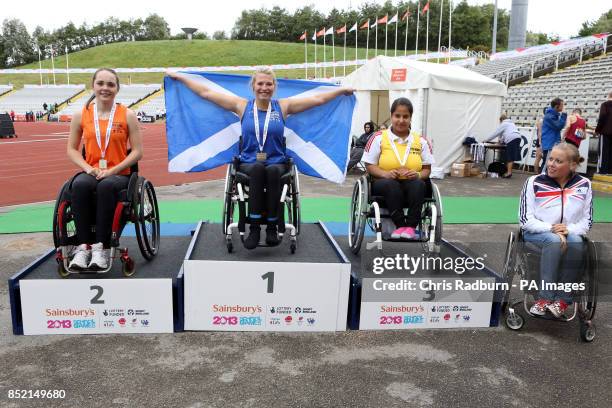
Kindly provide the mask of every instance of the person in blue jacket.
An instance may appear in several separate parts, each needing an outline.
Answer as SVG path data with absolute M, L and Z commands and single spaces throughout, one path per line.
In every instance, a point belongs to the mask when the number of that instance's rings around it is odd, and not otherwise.
M 542 124 L 541 139 L 543 159 L 544 166 L 541 172 L 545 172 L 548 154 L 549 154 L 555 144 L 559 143 L 561 140 L 560 132 L 565 126 L 567 118 L 567 113 L 563 112 L 564 106 L 564 101 L 559 98 L 554 98 L 551 102 L 550 107 L 546 109 Z

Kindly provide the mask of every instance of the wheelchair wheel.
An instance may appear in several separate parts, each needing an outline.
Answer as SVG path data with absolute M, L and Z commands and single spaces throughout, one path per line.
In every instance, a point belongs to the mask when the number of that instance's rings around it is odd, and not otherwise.
M 524 325 L 525 320 L 524 319 L 519 313 L 515 311 L 512 311 L 506 315 L 505 322 L 506 326 L 510 329 L 516 331 L 521 329 Z
M 434 242 L 437 248 L 439 248 L 441 244 L 442 239 L 443 227 L 443 213 L 442 200 L 438 186 L 432 182 L 433 197 L 435 201 L 436 213 L 437 213 L 436 220 L 436 225 L 434 233 L 435 234 L 434 238 Z
M 61 245 L 60 242 L 60 238 L 61 234 L 59 222 L 59 215 L 60 205 L 64 196 L 65 192 L 67 191 L 69 187 L 70 181 L 66 181 L 63 185 L 59 192 L 55 203 L 53 215 L 53 224 L 52 222 L 53 227 L 52 231 L 54 247 L 57 248 Z
M 585 238 L 586 254 L 585 271 L 583 279 L 586 287 L 580 299 L 579 308 L 581 315 L 581 320 L 589 321 L 594 318 L 597 302 L 598 291 L 597 282 L 598 265 L 596 248 L 593 242 Z
M 137 196 L 133 198 L 135 216 L 135 227 L 138 244 L 141 252 L 144 258 L 150 261 L 158 253 L 160 240 L 160 228 L 158 204 L 153 186 L 148 180 L 141 178 L 135 193 Z
M 291 213 L 290 221 L 296 229 L 296 235 L 299 235 L 300 231 L 301 217 L 301 211 L 299 191 L 299 178 L 295 164 L 292 169 L 292 175 L 291 194 L 292 198 L 291 207 L 289 210 Z
M 585 342 L 591 342 L 595 339 L 596 333 L 595 325 L 592 322 L 590 323 L 583 321 L 580 324 L 580 335 L 581 339 Z
M 364 236 L 366 220 L 366 209 L 368 204 L 366 179 L 362 176 L 355 184 L 352 195 L 350 214 L 348 239 L 351 250 L 355 254 L 359 253 Z
M 231 198 L 233 192 L 232 167 L 231 163 L 227 168 L 225 180 L 224 193 L 224 199 L 222 219 L 222 223 L 223 235 L 227 235 L 227 226 L 233 222 L 234 216 L 235 204 Z

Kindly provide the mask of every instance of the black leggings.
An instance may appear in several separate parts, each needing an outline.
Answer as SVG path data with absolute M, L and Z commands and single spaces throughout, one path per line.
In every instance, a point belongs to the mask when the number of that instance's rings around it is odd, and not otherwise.
M 408 180 L 384 179 L 375 179 L 371 187 L 372 195 L 385 197 L 386 206 L 393 221 L 397 228 L 406 227 L 417 227 L 420 221 L 425 191 L 425 183 L 422 179 Z M 403 207 L 408 206 L 408 215 L 404 218 Z
M 77 237 L 79 244 L 85 243 L 90 244 L 100 242 L 107 248 L 110 244 L 113 218 L 120 191 L 127 188 L 130 176 L 120 175 L 113 175 L 98 181 L 94 176 L 82 172 L 74 180 L 72 186 L 72 209 L 75 219 Z M 91 227 L 95 224 L 95 235 Z M 96 201 L 94 207 L 94 192 L 96 196 Z
M 242 172 L 250 175 L 249 192 L 249 216 L 252 220 L 261 219 L 264 212 L 267 212 L 267 221 L 276 221 L 278 216 L 278 212 L 281 189 L 281 177 L 286 171 L 286 164 L 275 164 L 265 165 L 259 161 L 254 163 L 241 163 L 239 169 Z

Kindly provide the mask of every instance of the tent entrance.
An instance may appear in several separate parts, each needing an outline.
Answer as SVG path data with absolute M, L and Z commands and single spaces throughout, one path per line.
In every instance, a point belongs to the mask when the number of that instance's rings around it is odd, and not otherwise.
M 371 93 L 370 116 L 371 120 L 377 125 L 379 126 L 383 124 L 390 128 L 390 110 L 389 95 L 389 91 L 372 91 Z

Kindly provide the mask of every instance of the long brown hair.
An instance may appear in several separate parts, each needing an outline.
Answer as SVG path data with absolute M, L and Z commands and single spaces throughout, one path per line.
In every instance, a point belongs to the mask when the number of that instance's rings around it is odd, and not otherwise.
M 116 71 L 110 68 L 100 68 L 94 72 L 92 79 L 92 89 L 94 83 L 96 79 L 97 74 L 102 71 L 106 71 L 114 75 L 117 85 L 117 91 L 119 91 L 120 87 L 120 81 Z M 89 105 L 95 98 L 95 93 L 93 93 L 86 102 L 85 107 L 87 109 Z

